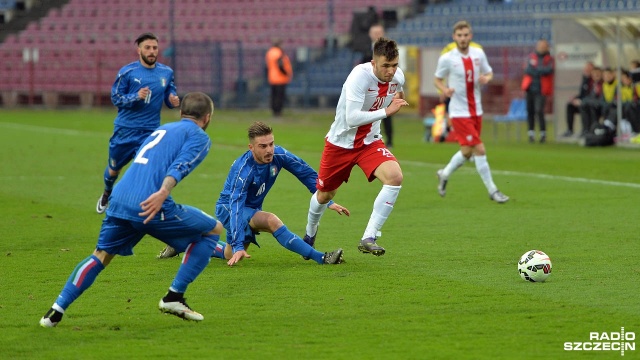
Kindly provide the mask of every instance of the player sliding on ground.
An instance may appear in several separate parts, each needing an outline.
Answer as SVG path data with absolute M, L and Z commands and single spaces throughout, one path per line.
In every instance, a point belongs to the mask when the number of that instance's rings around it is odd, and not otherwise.
M 313 259 L 319 264 L 338 264 L 342 262 L 342 249 L 326 253 L 317 251 L 295 234 L 290 231 L 276 215 L 262 210 L 264 200 L 283 168 L 291 173 L 312 192 L 314 192 L 317 174 L 305 161 L 281 147 L 275 145 L 272 128 L 261 122 L 256 122 L 248 128 L 249 150 L 234 161 L 216 206 L 216 217 L 222 222 L 227 233 L 227 244 L 219 241 L 213 256 L 228 259 L 228 265 L 232 266 L 244 258 L 249 256 L 246 251 L 249 245 L 256 242 L 256 234 L 263 231 L 271 233 L 282 246 L 308 259 Z M 350 215 L 349 210 L 342 206 L 332 202 L 327 206 L 341 215 Z M 159 258 L 175 257 L 179 252 L 168 246 L 160 253 Z
M 321 216 L 343 182 L 347 182 L 353 167 L 357 164 L 371 183 L 376 178 L 382 182 L 382 188 L 375 200 L 370 218 L 358 247 L 361 252 L 380 256 L 385 253 L 385 249 L 376 243 L 380 230 L 392 211 L 401 187 L 403 177 L 401 169 L 395 157 L 386 147 L 380 134 L 380 123 L 382 119 L 393 115 L 408 104 L 404 99 L 403 87 L 405 79 L 402 70 L 398 68 L 399 55 L 396 42 L 385 38 L 379 38 L 374 45 L 373 58 L 371 62 L 358 65 L 353 69 L 344 83 L 337 107 L 335 119 L 326 137 L 316 186 L 317 190 L 311 197 L 305 238 L 305 242 L 314 245 Z
M 202 315 L 194 311 L 187 305 L 183 295 L 189 284 L 195 280 L 208 264 L 223 228 L 222 224 L 199 209 L 190 206 L 176 204 L 170 195 L 171 190 L 194 169 L 199 165 L 209 152 L 211 142 L 205 131 L 213 113 L 213 101 L 204 93 L 191 93 L 184 96 L 181 108 L 181 120 L 161 126 L 149 136 L 142 145 L 129 169 L 111 193 L 111 202 L 101 228 L 96 247 L 92 255 L 81 261 L 71 274 L 56 301 L 40 321 L 42 327 L 54 327 L 59 323 L 68 307 L 87 289 L 116 255 L 127 256 L 133 254 L 133 248 L 147 233 L 186 254 L 171 285 L 167 294 L 159 303 L 160 310 L 189 320 L 199 321 L 205 319 Z
M 472 30 L 470 24 L 464 20 L 454 24 L 453 39 L 456 44 L 456 48 L 441 55 L 438 62 L 435 74 L 435 85 L 446 97 L 451 99 L 449 106 L 449 114 L 459 142 L 461 149 L 455 153 L 446 167 L 436 172 L 439 180 L 438 189 L 440 196 L 444 197 L 449 176 L 473 156 L 477 170 L 488 191 L 490 199 L 499 203 L 504 203 L 508 201 L 509 197 L 500 192 L 493 181 L 484 146 L 480 138 L 482 124 L 481 87 L 492 80 L 493 74 L 485 54 L 481 48 L 470 46 L 472 38 Z M 448 85 L 444 85 L 447 78 Z

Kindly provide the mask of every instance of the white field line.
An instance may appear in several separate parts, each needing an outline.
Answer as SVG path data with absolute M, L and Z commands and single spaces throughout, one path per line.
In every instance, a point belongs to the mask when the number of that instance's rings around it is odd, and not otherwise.
M 640 183 L 631 183 L 585 178 L 554 175 L 539 173 L 533 173 L 503 170 L 492 170 L 492 173 L 499 175 L 519 177 L 525 177 L 541 179 L 592 184 L 632 188 L 640 189 Z M 38 126 L 13 123 L 6 123 L 0 122 L 0 128 L 4 128 L 54 134 L 73 136 L 84 136 L 107 137 L 110 135 L 102 132 L 94 132 Z M 31 178 L 36 178 L 41 179 L 45 178 L 63 180 L 65 176 L 26 176 L 14 175 L 4 176 L 0 175 L 0 179 L 16 179 L 23 180 Z M 438 164 L 425 162 L 406 160 L 401 160 L 401 164 L 418 167 L 423 167 L 438 168 L 444 165 Z M 214 147 L 221 148 L 239 148 L 238 146 L 218 145 L 214 145 Z M 201 174 L 202 177 L 208 177 L 211 175 Z

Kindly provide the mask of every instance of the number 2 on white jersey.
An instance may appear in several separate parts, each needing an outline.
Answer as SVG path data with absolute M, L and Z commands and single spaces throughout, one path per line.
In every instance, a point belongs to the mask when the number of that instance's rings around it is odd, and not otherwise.
M 144 146 L 139 152 L 134 161 L 135 163 L 146 164 L 148 163 L 148 158 L 143 157 L 144 153 L 155 146 L 159 143 L 166 133 L 166 130 L 156 130 L 150 135 L 152 136 L 156 136 L 153 140 Z
M 472 83 L 473 81 L 473 71 L 471 70 L 467 70 L 466 74 L 467 76 L 466 75 L 467 79 L 467 82 Z

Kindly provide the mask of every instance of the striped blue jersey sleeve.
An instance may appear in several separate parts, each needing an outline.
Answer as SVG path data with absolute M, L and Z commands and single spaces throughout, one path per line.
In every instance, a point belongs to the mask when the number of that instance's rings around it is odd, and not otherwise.
M 126 66 L 120 70 L 112 87 L 111 94 L 112 103 L 117 107 L 129 108 L 133 106 L 138 100 L 138 89 L 132 89 L 129 83 L 129 74 L 133 71 L 133 67 L 129 66 Z
M 250 157 L 244 155 L 241 162 L 233 165 L 228 177 L 226 186 L 230 186 L 229 204 L 230 214 L 230 222 L 229 226 L 231 233 L 231 245 L 234 253 L 244 249 L 244 232 L 248 225 L 246 220 L 243 215 L 248 193 L 248 189 L 251 185 L 254 167 Z
M 179 182 L 195 169 L 202 162 L 209 152 L 211 145 L 208 135 L 194 122 L 187 119 L 166 124 L 160 127 L 147 138 L 138 151 L 133 162 L 122 178 L 115 186 L 111 196 L 107 214 L 111 216 L 134 221 L 143 221 L 144 219 L 138 215 L 141 211 L 140 203 L 160 189 L 165 177 L 170 176 L 174 178 Z M 170 195 L 163 204 L 163 212 L 171 211 L 176 205 Z

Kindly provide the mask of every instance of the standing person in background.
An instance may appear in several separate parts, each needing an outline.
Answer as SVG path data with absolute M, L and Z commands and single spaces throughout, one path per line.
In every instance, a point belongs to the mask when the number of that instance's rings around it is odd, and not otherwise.
M 544 110 L 547 96 L 553 95 L 554 65 L 554 60 L 549 51 L 549 45 L 546 40 L 541 39 L 537 42 L 535 52 L 530 53 L 522 84 L 522 88 L 526 91 L 526 97 L 528 121 L 528 130 L 529 142 L 533 143 L 535 140 L 535 119 L 538 119 L 540 134 L 540 143 L 546 142 L 546 124 L 544 116 Z
M 97 203 L 96 210 L 100 214 L 105 212 L 115 182 L 122 168 L 130 162 L 139 147 L 154 130 L 160 126 L 160 115 L 163 103 L 170 108 L 178 107 L 180 103 L 176 90 L 173 71 L 170 67 L 157 62 L 158 52 L 158 39 L 153 33 L 145 33 L 136 38 L 137 51 L 140 59 L 121 68 L 112 87 L 111 94 L 112 103 L 118 108 L 118 113 L 114 122 L 114 131 L 109 143 L 109 155 L 108 164 L 104 172 L 104 190 Z
M 369 36 L 371 40 L 371 46 L 370 50 L 363 55 L 362 63 L 372 62 L 373 58 L 373 48 L 376 41 L 384 36 L 385 32 L 384 28 L 382 24 L 376 23 L 371 26 L 369 30 Z M 385 134 L 385 144 L 389 149 L 393 147 L 393 130 L 392 117 L 388 116 L 383 119 L 382 120 L 383 129 Z
M 580 108 L 582 101 L 588 94 L 592 85 L 591 73 L 594 67 L 594 63 L 590 61 L 585 63 L 583 70 L 582 79 L 578 95 L 575 96 L 572 100 L 567 103 L 566 112 L 567 131 L 561 136 L 566 137 L 571 137 L 574 133 L 574 121 L 575 115 L 580 113 Z M 588 129 L 582 128 L 582 134 L 584 135 Z
M 482 108 L 480 87 L 491 81 L 494 76 L 483 49 L 470 46 L 473 35 L 471 25 L 466 21 L 458 21 L 453 28 L 453 39 L 456 43 L 456 48 L 440 56 L 437 64 L 434 83 L 437 89 L 447 97 L 451 99 L 449 110 L 451 119 L 460 145 L 460 150 L 454 154 L 445 168 L 437 171 L 439 196 L 445 197 L 449 176 L 473 156 L 475 160 L 476 168 L 488 192 L 490 199 L 498 203 L 506 203 L 510 198 L 499 191 L 492 178 L 491 172 L 487 159 L 485 146 L 480 138 L 483 112 Z
M 277 117 L 281 116 L 286 96 L 286 87 L 291 81 L 293 74 L 292 68 L 290 60 L 281 47 L 282 40 L 277 39 L 273 42 L 273 46 L 267 51 L 265 58 L 268 82 L 271 88 L 271 107 L 273 112 L 273 116 Z

